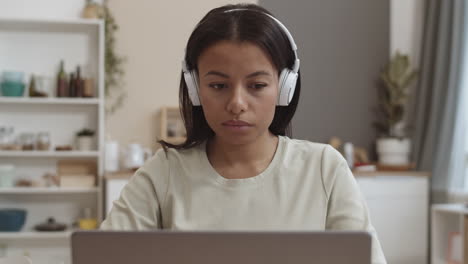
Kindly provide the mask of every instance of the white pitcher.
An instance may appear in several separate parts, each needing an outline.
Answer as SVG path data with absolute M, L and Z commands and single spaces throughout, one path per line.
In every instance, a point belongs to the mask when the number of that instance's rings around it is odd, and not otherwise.
M 143 165 L 146 160 L 152 156 L 152 151 L 148 148 L 143 148 L 140 144 L 134 143 L 130 144 L 128 144 L 126 148 L 123 155 L 124 159 L 124 167 L 127 169 L 137 169 Z
M 108 140 L 105 145 L 105 171 L 108 172 L 115 172 L 119 170 L 119 145 L 117 141 L 112 141 Z

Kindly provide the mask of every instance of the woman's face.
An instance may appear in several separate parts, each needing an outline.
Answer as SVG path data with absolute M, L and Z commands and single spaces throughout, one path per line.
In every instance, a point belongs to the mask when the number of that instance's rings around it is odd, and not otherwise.
M 278 75 L 277 71 L 268 55 L 256 45 L 249 42 L 220 41 L 205 50 L 200 56 L 198 62 L 198 72 L 200 88 L 200 98 L 206 120 L 218 139 L 233 144 L 243 144 L 255 141 L 261 137 L 270 135 L 268 129 L 274 117 L 278 93 Z

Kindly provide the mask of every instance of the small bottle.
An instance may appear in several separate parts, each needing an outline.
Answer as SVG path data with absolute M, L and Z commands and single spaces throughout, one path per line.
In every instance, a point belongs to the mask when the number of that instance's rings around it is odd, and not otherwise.
M 89 98 L 94 97 L 94 80 L 92 78 L 88 78 L 84 80 L 83 89 L 83 97 L 87 97 Z
M 354 147 L 352 143 L 348 142 L 344 144 L 343 148 L 344 156 L 350 169 L 354 168 Z
M 83 97 L 83 85 L 84 83 L 82 77 L 81 79 L 80 66 L 77 66 L 75 82 L 75 96 L 78 97 Z
M 91 74 L 89 65 L 85 65 L 82 69 L 82 96 L 86 98 L 89 98 L 94 97 L 94 80 L 92 77 L 92 72 Z
M 34 75 L 31 75 L 31 78 L 29 86 L 29 96 L 32 97 L 37 96 L 36 87 L 35 79 Z
M 70 77 L 68 91 L 69 91 L 68 95 L 70 95 L 67 97 L 76 97 L 76 83 L 74 73 L 70 73 Z
M 63 59 L 60 63 L 60 68 L 59 72 L 57 76 L 57 89 L 56 94 L 57 92 L 57 97 L 66 97 L 67 95 L 68 86 L 67 83 L 67 76 L 64 69 L 64 63 Z

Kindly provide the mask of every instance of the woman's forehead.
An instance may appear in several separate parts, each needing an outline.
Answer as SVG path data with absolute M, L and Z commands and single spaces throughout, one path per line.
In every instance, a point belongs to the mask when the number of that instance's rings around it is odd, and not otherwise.
M 209 71 L 215 68 L 219 70 L 223 69 L 228 70 L 232 70 L 236 68 L 241 68 L 248 71 L 257 70 L 270 71 L 275 72 L 276 70 L 271 59 L 266 52 L 257 45 L 253 43 L 244 41 L 245 42 L 233 41 L 220 41 L 205 49 L 201 54 L 198 60 L 198 71 Z

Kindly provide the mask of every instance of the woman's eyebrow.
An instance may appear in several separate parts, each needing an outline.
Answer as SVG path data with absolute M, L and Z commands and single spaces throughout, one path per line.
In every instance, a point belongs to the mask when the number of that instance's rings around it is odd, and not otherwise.
M 257 71 L 247 75 L 246 78 L 250 78 L 262 75 L 272 76 L 271 75 L 269 72 L 261 70 L 262 71 Z M 230 76 L 224 73 L 216 71 L 209 71 L 209 72 L 205 74 L 205 76 L 212 75 L 219 76 L 225 78 L 229 78 Z
M 246 78 L 250 78 L 262 75 L 271 76 L 271 74 L 269 72 L 265 71 L 261 70 L 263 71 L 257 71 L 246 76 Z
M 205 76 L 212 75 L 219 76 L 225 78 L 229 78 L 229 75 L 216 71 L 209 71 L 209 72 L 205 74 Z

